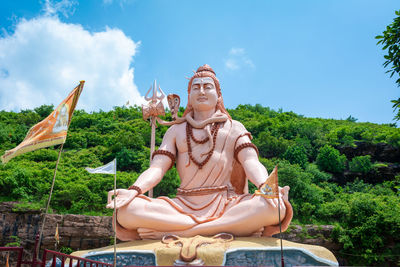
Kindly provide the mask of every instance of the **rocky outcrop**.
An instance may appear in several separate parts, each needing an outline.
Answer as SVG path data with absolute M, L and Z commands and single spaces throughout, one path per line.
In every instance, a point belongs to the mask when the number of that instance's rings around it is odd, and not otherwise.
M 356 141 L 354 142 L 355 146 L 346 146 L 338 147 L 339 153 L 346 155 L 347 159 L 350 160 L 354 157 L 359 156 L 371 155 L 371 160 L 374 161 L 384 162 L 399 163 L 400 161 L 400 149 L 396 148 L 389 144 L 385 143 L 379 143 L 375 144 L 363 142 Z
M 333 174 L 332 178 L 332 182 L 335 182 L 341 185 L 344 185 L 349 182 L 353 182 L 357 178 L 367 183 L 374 184 L 382 183 L 384 181 L 391 181 L 395 180 L 400 173 L 400 163 L 388 163 L 383 166 L 379 166 L 370 170 L 368 173 L 352 172 L 347 170 L 342 173 Z
M 384 162 L 384 163 L 373 167 L 368 173 L 358 173 L 347 170 L 342 173 L 333 174 L 332 181 L 337 183 L 343 185 L 349 182 L 353 182 L 357 178 L 367 183 L 374 184 L 381 183 L 384 181 L 391 181 L 396 179 L 396 176 L 400 174 L 400 149 L 394 147 L 389 144 L 381 143 L 374 144 L 363 142 L 354 142 L 355 146 L 347 146 L 337 147 L 340 153 L 345 155 L 349 163 L 355 156 L 362 156 L 371 155 L 371 162 Z
M 324 247 L 334 252 L 338 251 L 342 247 L 338 244 L 333 242 L 332 237 L 332 233 L 334 226 L 332 225 L 307 225 L 303 226 L 297 225 L 291 225 L 286 232 L 282 233 L 282 238 L 289 241 L 305 244 L 316 245 Z M 272 236 L 278 238 L 279 234 Z
M 112 218 L 105 216 L 90 216 L 65 214 L 67 215 L 49 214 L 46 218 L 41 249 L 45 248 L 55 250 L 55 231 L 58 223 L 60 242 L 57 248 L 68 247 L 75 251 L 102 247 L 111 245 L 113 233 L 112 228 Z M 0 204 L 1 217 L 0 218 L 0 229 L 1 233 L 0 240 L 0 247 L 14 240 L 10 236 L 18 236 L 21 240 L 20 244 L 24 249 L 25 253 L 24 258 L 30 261 L 33 251 L 36 237 L 39 232 L 43 216 L 40 211 L 26 210 L 22 212 L 14 209 L 16 202 L 4 202 Z M 295 225 L 290 227 L 288 231 L 283 234 L 283 238 L 290 241 L 307 244 L 319 245 L 327 248 L 335 253 L 340 247 L 332 241 L 330 237 L 334 226 L 317 226 L 311 225 L 301 226 Z
M 101 216 L 92 216 L 65 214 L 67 215 L 47 214 L 43 234 L 43 240 L 41 249 L 45 248 L 55 250 L 55 231 L 58 223 L 60 242 L 57 248 L 67 247 L 73 250 L 89 249 L 107 246 L 111 244 L 113 234 L 112 229 L 112 221 L 111 217 Z M 14 209 L 16 203 L 12 202 L 4 202 L 0 204 L 1 217 L 0 218 L 0 229 L 1 233 L 0 240 L 0 247 L 15 240 L 12 236 L 16 236 L 20 239 L 20 244 L 24 249 L 24 258 L 30 260 L 34 249 L 35 240 L 39 232 L 43 218 L 43 214 L 40 211 L 28 210 L 21 212 Z

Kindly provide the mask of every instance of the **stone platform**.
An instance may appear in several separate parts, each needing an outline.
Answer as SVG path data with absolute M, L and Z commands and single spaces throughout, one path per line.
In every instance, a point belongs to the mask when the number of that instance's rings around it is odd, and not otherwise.
M 197 247 L 191 238 L 182 238 L 183 242 L 181 245 L 173 244 L 165 244 L 160 241 L 154 240 L 146 240 L 126 242 L 117 245 L 117 266 L 135 266 L 173 265 L 180 257 L 181 251 L 185 250 L 195 254 L 197 259 L 201 261 L 206 265 L 221 266 L 280 266 L 281 262 L 280 244 L 280 240 L 275 238 L 259 238 L 250 237 L 246 238 L 238 238 L 229 242 L 218 242 L 210 244 L 203 244 Z M 283 240 L 284 256 L 285 266 L 296 266 L 300 265 L 305 266 L 339 266 L 334 254 L 324 247 L 297 243 Z M 113 263 L 113 246 L 110 246 L 97 249 L 73 252 L 72 255 L 91 259 L 109 263 Z

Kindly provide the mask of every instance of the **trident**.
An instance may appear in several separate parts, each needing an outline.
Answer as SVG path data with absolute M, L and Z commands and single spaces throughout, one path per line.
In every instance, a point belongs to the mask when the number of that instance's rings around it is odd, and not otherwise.
M 150 102 L 146 105 L 142 105 L 142 111 L 143 119 L 146 120 L 150 117 L 151 133 L 150 156 L 150 163 L 151 159 L 153 153 L 155 149 L 155 135 L 156 121 L 157 117 L 161 115 L 165 115 L 165 111 L 162 102 L 165 96 L 159 85 L 157 89 L 157 85 L 156 80 L 154 80 L 153 86 L 148 90 L 145 96 L 145 100 Z M 149 197 L 153 197 L 153 189 L 149 189 Z M 149 98 L 149 94 L 152 90 L 152 96 Z M 162 95 L 157 95 L 159 91 Z

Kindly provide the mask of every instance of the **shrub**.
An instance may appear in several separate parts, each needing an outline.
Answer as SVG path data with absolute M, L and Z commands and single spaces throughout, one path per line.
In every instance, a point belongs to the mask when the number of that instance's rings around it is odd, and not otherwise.
M 345 168 L 345 165 L 346 159 L 345 155 L 341 155 L 338 150 L 329 145 L 326 145 L 321 148 L 320 149 L 317 158 L 316 162 L 319 168 L 323 171 L 331 172 L 332 173 L 338 173 L 342 172 Z
M 369 155 L 365 155 L 367 156 L 358 156 L 353 158 L 349 163 L 349 167 L 350 171 L 354 172 L 367 173 L 372 169 L 371 156 Z
M 123 147 L 120 151 L 116 153 L 116 156 L 118 164 L 118 169 L 122 171 L 126 171 L 131 170 L 138 172 L 142 170 L 142 164 L 143 156 L 141 151 L 134 151 L 134 150 Z
M 261 133 L 260 133 L 259 137 L 254 139 L 254 143 L 258 148 L 261 156 L 266 158 L 275 157 L 281 156 L 286 150 L 288 146 L 288 141 L 282 137 L 278 138 L 272 135 L 268 132 L 263 132 Z
M 54 105 L 42 105 L 38 107 L 33 110 L 39 115 L 41 120 L 42 120 L 48 116 L 54 109 Z
M 283 155 L 283 158 L 287 159 L 290 163 L 299 165 L 303 168 L 305 168 L 306 164 L 307 164 L 308 160 L 305 148 L 300 146 L 294 145 L 296 146 L 290 146 Z
M 313 175 L 312 182 L 318 185 L 331 179 L 332 175 L 328 173 L 320 171 L 317 165 L 311 163 L 306 166 L 305 171 L 312 174 Z

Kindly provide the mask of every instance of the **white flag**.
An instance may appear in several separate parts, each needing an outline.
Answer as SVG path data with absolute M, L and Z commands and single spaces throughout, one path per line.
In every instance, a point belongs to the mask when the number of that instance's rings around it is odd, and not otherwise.
M 116 159 L 114 159 L 114 160 L 105 165 L 95 168 L 90 168 L 86 167 L 85 169 L 90 173 L 110 174 L 116 174 Z

